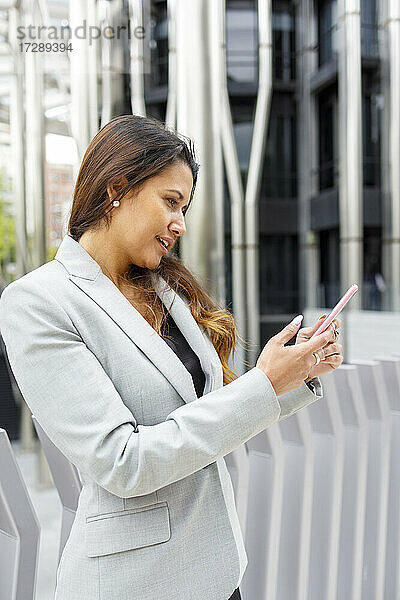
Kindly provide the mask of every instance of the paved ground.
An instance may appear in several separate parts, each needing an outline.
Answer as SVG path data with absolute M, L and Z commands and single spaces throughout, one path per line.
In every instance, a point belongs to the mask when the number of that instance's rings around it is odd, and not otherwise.
M 39 461 L 35 453 L 21 453 L 19 442 L 13 442 L 12 445 L 15 456 L 26 484 L 41 527 L 37 581 L 35 600 L 53 600 L 54 594 L 56 571 L 58 563 L 58 550 L 61 526 L 61 505 L 55 488 L 39 489 L 38 482 Z

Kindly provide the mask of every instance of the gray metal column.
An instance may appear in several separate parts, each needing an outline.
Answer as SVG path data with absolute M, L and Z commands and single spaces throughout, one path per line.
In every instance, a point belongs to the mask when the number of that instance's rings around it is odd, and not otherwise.
M 71 42 L 73 49 L 70 53 L 71 99 L 71 128 L 72 134 L 76 142 L 78 150 L 78 163 L 82 159 L 85 151 L 90 139 L 89 125 L 90 123 L 88 109 L 89 88 L 88 87 L 88 40 L 77 37 L 73 35 L 77 27 L 81 26 L 87 18 L 87 4 L 79 1 L 81 0 L 70 0 L 70 12 Z
M 131 86 L 131 102 L 132 114 L 146 116 L 146 112 L 144 96 L 144 51 L 143 40 L 138 36 L 131 34 L 139 27 L 143 27 L 143 4 L 142 0 L 129 0 L 129 9 L 131 30 L 130 51 L 130 64 Z
M 391 281 L 391 208 L 389 147 L 390 135 L 390 70 L 388 44 L 388 6 L 389 0 L 382 0 L 379 5 L 379 29 L 380 33 L 379 40 L 380 70 L 381 108 L 382 109 L 381 124 L 381 160 L 380 164 L 381 182 L 382 214 L 382 273 L 387 284 Z M 382 309 L 387 311 L 391 309 L 392 301 L 389 293 L 385 293 L 382 298 Z
M 245 284 L 244 225 L 244 193 L 233 126 L 227 82 L 226 53 L 226 25 L 225 21 L 226 9 L 226 0 L 219 0 L 221 13 L 220 58 L 222 72 L 221 103 L 221 130 L 222 144 L 226 174 L 230 198 L 231 216 L 231 249 L 232 271 L 232 292 L 233 312 L 237 329 L 240 336 L 245 339 L 246 335 L 246 305 Z M 238 344 L 236 351 L 237 357 L 236 372 L 240 375 L 246 371 L 244 364 L 246 353 L 244 348 Z
M 99 5 L 102 10 L 98 16 L 103 33 L 101 39 L 101 81 L 102 87 L 101 128 L 115 116 L 121 113 L 121 106 L 123 105 L 124 91 L 124 61 L 122 43 L 120 36 L 114 34 L 120 24 L 123 11 L 123 0 L 108 0 Z
M 222 223 L 217 223 L 217 215 L 222 213 L 216 206 L 223 202 L 221 180 L 223 175 L 216 158 L 219 151 L 215 146 L 216 138 L 213 131 L 216 121 L 214 116 L 215 100 L 211 90 L 211 67 L 209 29 L 211 5 L 203 0 L 193 0 L 189 2 L 179 0 L 177 4 L 177 34 L 176 38 L 177 60 L 177 131 L 194 139 L 198 161 L 201 165 L 195 199 L 186 219 L 188 234 L 180 240 L 181 256 L 186 264 L 196 275 L 209 292 L 216 298 L 220 269 L 223 269 L 223 256 L 217 256 L 216 237 L 223 235 Z
M 25 52 L 25 119 L 26 150 L 25 163 L 26 167 L 25 188 L 28 243 L 30 258 L 27 270 L 34 269 L 46 262 L 46 237 L 45 214 L 44 181 L 45 140 L 43 98 L 43 90 L 42 53 Z M 21 423 L 21 435 L 22 449 L 28 451 L 34 448 L 33 428 L 29 409 L 24 402 L 22 410 Z M 40 22 L 40 16 L 38 4 L 35 0 L 28 0 L 24 5 L 25 23 L 26 27 L 32 24 L 38 26 Z
M 383 236 L 383 250 L 384 274 L 389 286 L 389 296 L 385 308 L 400 311 L 400 159 L 400 3 L 396 0 L 383 0 L 381 14 L 381 27 L 383 32 L 381 49 L 383 66 L 382 71 L 383 76 L 382 85 L 384 99 L 383 132 L 382 138 L 384 203 Z
M 222 4 L 213 0 L 208 0 L 208 23 L 210 70 L 210 82 L 211 104 L 212 108 L 210 118 L 211 122 L 213 174 L 215 230 L 215 240 L 211 250 L 211 271 L 216 298 L 221 306 L 226 306 L 225 269 L 225 238 L 224 215 L 224 194 L 223 161 L 221 141 L 221 93 L 224 71 L 221 64 L 221 21 L 223 24 Z
M 28 256 L 26 222 L 25 189 L 25 126 L 24 103 L 24 57 L 17 45 L 19 41 L 16 37 L 17 29 L 22 23 L 21 2 L 17 2 L 15 7 L 9 10 L 9 40 L 13 56 L 14 68 L 10 92 L 10 121 L 11 145 L 14 169 L 13 180 L 13 197 L 15 209 L 16 251 L 16 277 L 18 278 L 28 272 Z
M 227 85 L 225 33 L 225 18 L 226 6 L 225 0 L 209 0 L 210 30 L 211 84 L 213 111 L 213 124 L 215 156 L 215 170 L 219 175 L 216 180 L 217 185 L 216 222 L 218 227 L 215 254 L 216 262 L 219 258 L 219 264 L 215 265 L 215 270 L 218 274 L 217 289 L 218 299 L 221 305 L 226 306 L 225 275 L 223 267 L 225 250 L 223 168 L 223 154 L 231 202 L 231 226 L 233 311 L 236 325 L 239 335 L 244 335 L 244 274 L 240 270 L 240 280 L 237 279 L 237 258 L 243 258 L 241 247 L 243 239 L 243 218 L 238 219 L 237 206 L 241 207 L 240 217 L 243 213 L 243 192 L 241 185 L 240 172 L 232 123 Z M 243 535 L 246 527 L 249 475 L 249 465 L 247 447 L 243 445 L 225 457 L 228 469 L 231 476 L 234 489 L 236 506 Z M 235 364 L 230 356 L 229 367 L 239 375 L 244 374 L 244 348 L 236 343 L 235 352 Z M 234 246 L 237 241 L 238 226 L 240 226 L 240 240 L 238 246 L 239 254 Z M 240 301 L 243 297 L 243 303 L 238 308 L 237 301 L 238 286 L 240 286 Z M 240 183 L 240 196 L 238 204 L 236 193 L 238 189 L 235 185 L 238 179 Z
M 26 197 L 28 201 L 27 208 L 27 217 L 28 221 L 27 228 L 32 244 L 32 257 L 31 268 L 35 268 L 46 262 L 46 242 L 45 219 L 44 186 L 44 162 L 45 158 L 44 145 L 43 74 L 42 52 L 25 52 L 26 94 Z M 25 21 L 26 27 L 30 24 L 40 25 L 40 14 L 36 0 L 28 0 L 25 6 Z
M 165 122 L 167 126 L 176 129 L 176 124 L 177 96 L 176 92 L 177 80 L 177 67 L 176 44 L 176 12 L 177 0 L 167 0 L 168 35 L 168 92 L 167 101 Z
M 316 105 L 315 98 L 310 89 L 310 77 L 317 68 L 317 55 L 316 46 L 318 39 L 314 0 L 302 0 L 298 3 L 296 18 L 297 75 L 299 86 L 297 152 L 298 176 L 299 218 L 299 267 L 300 307 L 311 307 L 318 306 L 318 297 L 319 247 L 317 235 L 311 230 L 311 212 L 310 205 L 311 197 L 317 193 L 316 184 L 317 178 L 312 176 L 316 171 L 317 166 Z
M 97 38 L 92 40 L 88 48 L 88 53 L 87 57 L 88 63 L 88 109 L 89 131 L 89 139 L 93 138 L 99 130 L 98 113 L 99 106 L 98 97 L 98 58 L 100 42 Z M 87 10 L 88 26 L 98 26 L 99 24 L 97 16 L 97 4 L 96 0 L 87 0 Z
M 251 148 L 245 198 L 245 233 L 247 312 L 248 328 L 247 337 L 251 344 L 248 354 L 248 360 L 251 367 L 255 365 L 260 349 L 259 270 L 259 196 L 269 117 L 272 92 L 272 11 L 271 0 L 258 0 L 258 31 L 259 63 L 258 90 Z
M 341 274 L 341 287 L 343 292 L 354 283 L 362 284 L 363 280 L 362 254 L 363 250 L 362 167 L 362 114 L 361 69 L 360 14 L 360 0 L 338 0 L 339 56 L 339 73 L 338 77 L 339 97 L 339 194 Z M 351 308 L 361 308 L 361 294 L 356 294 Z
M 25 191 L 26 187 L 25 166 L 25 125 L 24 102 L 24 76 L 25 70 L 24 57 L 17 45 L 18 41 L 16 37 L 17 27 L 22 24 L 22 10 L 20 1 L 15 7 L 9 10 L 9 29 L 10 43 L 14 60 L 14 72 L 10 92 L 10 127 L 14 169 L 13 180 L 13 196 L 15 208 L 16 250 L 16 260 L 17 264 L 16 277 L 19 278 L 29 271 L 29 263 L 27 241 L 26 214 L 26 204 Z M 19 398 L 21 402 L 20 434 L 22 450 L 30 452 L 35 448 L 32 423 L 29 410 L 20 393 Z M 14 395 L 19 392 L 17 386 L 13 384 Z

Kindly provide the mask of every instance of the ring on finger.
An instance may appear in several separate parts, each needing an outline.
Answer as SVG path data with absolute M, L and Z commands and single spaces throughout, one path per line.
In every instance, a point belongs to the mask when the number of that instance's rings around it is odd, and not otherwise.
M 339 336 L 339 333 L 338 328 L 335 328 L 334 331 L 335 340 L 337 340 Z
M 313 355 L 316 359 L 315 365 L 313 366 L 317 366 L 320 362 L 321 360 L 318 354 L 314 352 Z

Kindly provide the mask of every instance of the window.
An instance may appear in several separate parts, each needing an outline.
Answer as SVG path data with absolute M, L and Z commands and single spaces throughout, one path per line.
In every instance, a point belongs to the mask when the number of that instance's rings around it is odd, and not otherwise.
M 297 261 L 293 259 L 298 255 L 297 240 L 297 236 L 289 235 L 275 235 L 271 236 L 260 236 L 260 253 L 259 257 L 260 287 L 260 313 L 265 315 L 272 314 L 293 313 L 297 311 L 298 307 L 298 268 Z
M 288 11 L 274 12 L 272 19 L 273 37 L 273 63 L 274 79 L 282 81 L 291 81 L 295 79 L 295 40 L 294 17 L 293 13 Z
M 276 94 L 273 98 L 270 117 L 268 134 L 266 146 L 261 189 L 261 195 L 265 198 L 296 198 L 297 194 L 296 163 L 296 130 L 295 107 L 293 96 L 289 94 Z
M 150 85 L 156 87 L 168 84 L 168 31 L 167 8 L 166 2 L 153 2 L 151 6 L 151 18 L 150 25 L 151 29 L 150 36 L 151 68 Z
M 337 186 L 337 169 L 338 167 L 335 149 L 337 145 L 335 138 L 337 134 L 337 128 L 335 127 L 337 106 L 336 88 L 334 87 L 322 93 L 319 98 L 319 187 L 320 191 Z
M 258 56 L 257 27 L 257 14 L 255 9 L 247 8 L 239 8 L 240 4 L 227 8 L 226 15 L 226 39 L 227 71 L 228 79 L 239 82 L 257 81 Z
M 318 298 L 320 305 L 327 308 L 332 307 L 336 304 L 340 297 L 340 259 L 339 236 L 339 230 L 337 228 L 330 230 L 320 231 L 319 235 L 320 239 L 319 249 L 320 255 L 320 297 Z
M 56 172 L 52 172 L 50 176 L 50 180 L 53 182 L 58 183 L 61 181 L 61 177 L 60 173 Z
M 376 0 L 361 0 L 361 45 L 362 55 L 366 57 L 379 57 L 379 47 L 377 19 L 377 5 Z
M 337 10 L 337 0 L 320 0 L 318 7 L 318 31 L 319 65 L 320 66 L 332 60 L 336 49 L 336 32 Z
M 248 169 L 253 130 L 255 103 L 255 97 L 248 97 L 244 100 L 236 98 L 230 98 L 234 133 L 237 149 L 239 163 L 242 176 L 243 185 L 245 185 L 246 177 Z
M 383 296 L 386 290 L 386 285 L 382 276 L 382 233 L 380 228 L 364 228 L 363 249 L 364 260 L 363 263 L 364 271 L 363 294 L 363 310 L 380 310 L 382 306 L 382 302 Z
M 381 182 L 380 159 L 381 118 L 380 111 L 380 97 L 379 93 L 380 85 L 378 75 L 369 70 L 363 72 L 362 83 L 363 92 L 362 103 L 363 147 L 363 185 L 366 186 L 380 187 Z

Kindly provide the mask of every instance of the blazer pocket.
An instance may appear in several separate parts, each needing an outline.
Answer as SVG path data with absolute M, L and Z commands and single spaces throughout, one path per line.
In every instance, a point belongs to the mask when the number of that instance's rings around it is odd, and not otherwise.
M 153 545 L 168 541 L 171 537 L 169 508 L 167 502 L 163 501 L 146 507 L 90 516 L 86 517 L 85 532 L 85 540 L 88 557 L 96 557 Z

